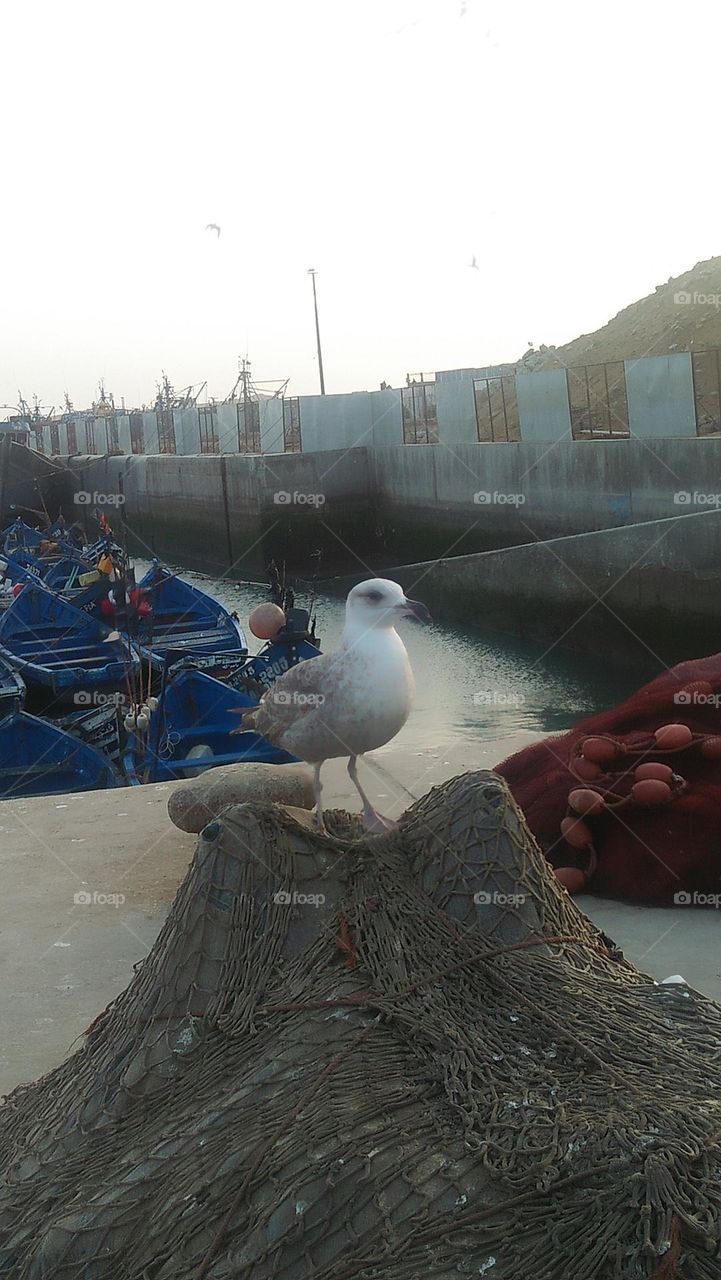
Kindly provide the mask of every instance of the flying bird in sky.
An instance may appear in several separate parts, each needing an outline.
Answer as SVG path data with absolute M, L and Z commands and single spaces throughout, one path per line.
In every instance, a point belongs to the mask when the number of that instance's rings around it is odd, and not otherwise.
M 395 629 L 396 621 L 409 616 L 425 622 L 431 618 L 424 604 L 408 599 L 399 585 L 391 580 L 369 579 L 352 588 L 347 598 L 345 627 L 338 650 L 295 665 L 278 678 L 254 709 L 238 709 L 243 716 L 242 732 L 252 728 L 268 741 L 313 765 L 317 823 L 324 830 L 320 775 L 322 764 L 331 758 L 348 758 L 348 773 L 362 801 L 365 826 L 372 831 L 381 831 L 393 825 L 375 811 L 357 776 L 357 757 L 388 743 L 405 724 L 413 705 L 416 685 L 404 643 Z
M 469 266 L 473 269 L 479 270 L 480 269 L 478 265 L 476 256 L 474 255 Z
M 220 238 L 221 232 L 221 228 L 218 224 L 214 223 L 206 224 L 206 230 L 211 230 L 216 232 L 218 238 Z

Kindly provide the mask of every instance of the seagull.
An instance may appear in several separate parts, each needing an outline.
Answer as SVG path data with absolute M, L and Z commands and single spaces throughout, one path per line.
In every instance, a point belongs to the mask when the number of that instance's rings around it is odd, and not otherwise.
M 221 227 L 215 223 L 211 223 L 206 225 L 206 230 L 211 230 L 216 232 L 218 238 L 220 238 L 221 232 Z
M 414 702 L 415 682 L 406 650 L 394 624 L 406 615 L 424 623 L 431 620 L 426 606 L 407 597 L 398 583 L 377 577 L 356 585 L 347 596 L 345 625 L 338 650 L 304 661 L 285 672 L 264 694 L 258 707 L 238 709 L 244 720 L 237 734 L 250 728 L 270 742 L 313 765 L 317 825 L 325 832 L 321 793 L 320 771 L 326 759 L 348 757 L 348 773 L 362 801 L 364 823 L 369 831 L 382 831 L 394 825 L 375 811 L 357 776 L 358 757 L 389 742 L 405 724 Z
M 474 255 L 470 264 L 469 264 L 472 269 L 480 270 L 478 265 L 476 256 Z

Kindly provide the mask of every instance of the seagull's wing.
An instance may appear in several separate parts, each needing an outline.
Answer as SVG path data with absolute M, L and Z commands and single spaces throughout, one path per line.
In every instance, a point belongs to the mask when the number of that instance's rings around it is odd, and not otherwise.
M 339 666 L 337 653 L 323 655 L 302 662 L 284 672 L 264 694 L 258 706 L 250 709 L 238 708 L 239 713 L 243 716 L 242 729 L 232 732 L 241 732 L 247 729 L 252 729 L 274 745 L 282 745 L 285 734 L 298 728 L 301 722 L 307 722 L 312 717 L 322 716 L 324 703 L 330 683 L 329 676 L 337 676 Z

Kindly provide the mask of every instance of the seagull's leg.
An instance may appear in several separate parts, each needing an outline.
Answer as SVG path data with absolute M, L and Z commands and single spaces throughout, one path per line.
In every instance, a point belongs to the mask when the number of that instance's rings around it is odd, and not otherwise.
M 357 756 L 350 756 L 348 764 L 348 773 L 361 798 L 363 805 L 362 817 L 367 830 L 374 832 L 380 832 L 391 829 L 397 824 L 377 813 L 363 789 L 358 777 L 357 768 Z
M 322 785 L 320 779 L 320 773 L 323 761 L 313 764 L 313 785 L 316 804 L 316 822 L 320 831 L 325 832 L 326 830 L 323 813 L 322 802 Z

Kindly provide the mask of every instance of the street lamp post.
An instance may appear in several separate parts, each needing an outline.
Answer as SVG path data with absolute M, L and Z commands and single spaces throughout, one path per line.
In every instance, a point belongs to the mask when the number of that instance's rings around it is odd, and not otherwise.
M 316 270 L 311 268 L 308 272 L 312 278 L 313 295 L 318 358 L 321 394 L 325 396 L 325 386 L 321 344 L 318 313 L 316 286 Z

